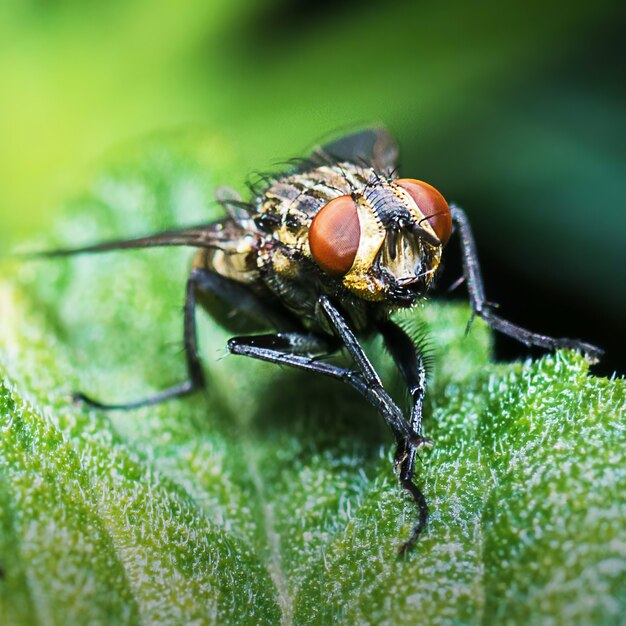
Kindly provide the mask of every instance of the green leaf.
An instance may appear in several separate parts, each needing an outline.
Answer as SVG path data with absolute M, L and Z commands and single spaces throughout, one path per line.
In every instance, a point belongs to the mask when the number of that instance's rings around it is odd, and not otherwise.
M 481 624 L 617 624 L 626 610 L 626 482 L 623 421 L 626 391 L 624 381 L 593 378 L 583 357 L 563 352 L 525 363 L 497 364 L 490 359 L 490 334 L 479 319 L 465 335 L 469 311 L 465 305 L 428 303 L 405 316 L 407 327 L 428 326 L 434 356 L 426 410 L 425 431 L 437 444 L 423 459 L 417 478 L 431 506 L 430 524 L 413 551 L 400 560 L 396 550 L 415 524 L 415 510 L 397 485 L 392 469 L 393 440 L 374 411 L 346 385 L 225 354 L 226 332 L 202 315 L 200 336 L 209 387 L 205 394 L 127 413 L 102 413 L 71 404 L 71 394 L 76 388 L 108 401 L 138 398 L 184 379 L 180 312 L 189 253 L 171 249 L 128 252 L 44 262 L 3 263 L 0 299 L 0 610 L 5 624 L 153 624 Z M 71 204 L 39 247 L 75 244 L 112 237 L 137 235 L 177 224 L 196 223 L 216 216 L 208 167 L 187 148 L 167 150 L 155 143 L 140 155 L 126 157 L 96 180 L 90 193 Z M 402 400 L 402 385 L 378 340 L 366 345 L 391 390 Z

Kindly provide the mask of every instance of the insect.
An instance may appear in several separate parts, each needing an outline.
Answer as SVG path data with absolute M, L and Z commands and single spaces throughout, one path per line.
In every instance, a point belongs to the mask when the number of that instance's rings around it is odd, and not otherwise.
M 454 228 L 458 231 L 471 308 L 493 328 L 528 345 L 583 350 L 592 361 L 599 358 L 603 351 L 584 342 L 535 334 L 496 315 L 486 301 L 472 232 L 466 215 L 459 207 L 449 206 L 441 193 L 425 182 L 396 176 L 397 146 L 388 132 L 380 127 L 355 133 L 319 148 L 285 174 L 273 176 L 248 203 L 232 191 L 220 190 L 218 200 L 228 215 L 222 220 L 197 227 L 163 232 L 138 239 L 108 242 L 85 247 L 42 253 L 48 257 L 156 246 L 186 246 L 198 248 L 187 283 L 184 310 L 184 341 L 188 380 L 153 396 L 124 404 L 105 404 L 78 393 L 77 398 L 99 409 L 130 409 L 153 404 L 201 390 L 206 383 L 196 347 L 195 308 L 199 303 L 222 325 L 238 335 L 228 341 L 228 350 L 234 354 L 294 367 L 344 381 L 364 397 L 378 410 L 396 439 L 395 465 L 401 486 L 410 494 L 418 510 L 417 523 L 399 551 L 410 549 L 427 523 L 428 509 L 425 497 L 413 481 L 419 449 L 433 443 L 422 435 L 422 411 L 426 382 L 426 371 L 421 350 L 391 317 L 392 312 L 414 306 L 431 288 L 445 248 Z M 359 340 L 379 332 L 405 381 L 411 398 L 411 410 L 406 416 L 388 394 Z M 345 349 L 354 363 L 352 368 L 341 367 L 318 358 Z M 240 334 L 265 329 L 264 334 Z

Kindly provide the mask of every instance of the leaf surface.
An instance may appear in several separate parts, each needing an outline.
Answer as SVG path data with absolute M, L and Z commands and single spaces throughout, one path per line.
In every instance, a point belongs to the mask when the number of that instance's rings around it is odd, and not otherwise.
M 497 364 L 490 359 L 490 333 L 478 319 L 466 336 L 467 305 L 427 303 L 404 317 L 408 328 L 428 327 L 433 360 L 426 410 L 425 432 L 437 442 L 425 456 L 416 476 L 431 506 L 429 527 L 409 556 L 400 560 L 395 552 L 415 522 L 415 510 L 397 485 L 392 469 L 393 441 L 376 413 L 346 385 L 225 354 L 226 332 L 200 314 L 200 341 L 209 385 L 205 394 L 127 413 L 102 413 L 71 404 L 71 393 L 78 389 L 110 402 L 145 396 L 184 379 L 181 306 L 190 253 L 172 249 L 128 252 L 24 264 L 4 261 L 0 295 L 0 610 L 6 624 L 183 624 L 480 624 L 484 623 L 617 624 L 626 610 L 624 381 L 593 378 L 581 356 L 563 352 L 525 363 Z M 192 158 L 155 148 L 148 155 L 104 172 L 89 194 L 68 206 L 55 231 L 47 234 L 40 247 L 80 244 L 113 237 L 140 235 L 171 226 L 208 221 L 218 215 L 207 170 Z M 366 346 L 393 393 L 402 401 L 401 383 L 378 340 Z

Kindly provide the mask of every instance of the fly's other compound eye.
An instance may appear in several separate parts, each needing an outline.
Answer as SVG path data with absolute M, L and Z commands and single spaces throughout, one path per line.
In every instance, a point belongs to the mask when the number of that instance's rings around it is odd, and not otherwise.
M 446 243 L 451 235 L 452 225 L 452 220 L 450 210 L 446 201 L 440 192 L 430 185 L 424 182 L 414 179 L 405 178 L 393 181 L 398 185 L 407 191 L 413 199 L 435 232 L 442 245 Z
M 312 256 L 316 262 L 322 269 L 331 274 L 341 275 L 347 273 L 354 261 L 359 244 L 361 231 L 356 204 L 350 195 L 344 195 L 334 199 L 320 209 L 312 221 L 309 231 L 309 244 Z

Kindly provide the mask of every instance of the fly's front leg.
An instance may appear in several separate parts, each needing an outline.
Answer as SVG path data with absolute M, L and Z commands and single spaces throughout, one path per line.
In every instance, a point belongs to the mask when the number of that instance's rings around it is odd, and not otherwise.
M 423 403 L 426 387 L 426 371 L 422 357 L 417 348 L 405 331 L 392 321 L 386 320 L 377 324 L 391 355 L 406 381 L 412 400 L 412 404 L 410 421 L 411 437 L 399 442 L 396 454 L 396 461 L 401 485 L 408 491 L 415 501 L 419 512 L 419 519 L 409 538 L 400 548 L 403 553 L 412 546 L 426 526 L 428 515 L 428 508 L 425 497 L 421 491 L 413 482 L 416 461 L 420 447 L 428 445 L 432 445 L 432 441 L 421 435 L 421 430 Z
M 227 343 L 230 352 L 282 365 L 286 365 L 321 374 L 346 382 L 359 392 L 378 410 L 392 430 L 404 457 L 399 460 L 401 485 L 411 494 L 419 510 L 419 520 L 410 537 L 400 548 L 401 553 L 409 549 L 426 524 L 428 509 L 424 496 L 412 481 L 417 450 L 428 441 L 417 433 L 421 416 L 421 399 L 417 410 L 411 413 L 415 422 L 413 428 L 407 423 L 401 411 L 384 389 L 378 376 L 354 334 L 341 314 L 328 298 L 322 296 L 318 302 L 323 313 L 338 337 L 354 359 L 358 372 L 316 360 L 309 355 L 328 351 L 328 342 L 315 335 L 304 335 L 297 333 L 282 333 L 233 338 Z M 416 397 L 423 398 L 423 388 L 420 395 L 415 388 Z
M 476 247 L 469 220 L 463 210 L 457 207 L 450 207 L 453 220 L 459 229 L 460 233 L 464 273 L 467 283 L 471 306 L 474 313 L 484 319 L 493 329 L 503 333 L 527 345 L 533 345 L 553 350 L 563 348 L 579 350 L 587 354 L 593 362 L 597 362 L 603 354 L 603 350 L 590 344 L 577 340 L 565 338 L 556 338 L 532 332 L 512 323 L 493 313 L 486 300 L 477 256 Z
M 385 390 L 380 379 L 354 333 L 340 312 L 326 296 L 321 296 L 317 302 L 324 316 L 338 337 L 353 359 L 371 396 L 378 398 L 377 408 L 393 432 L 398 442 L 410 438 L 413 434 L 400 410 Z
M 421 434 L 422 409 L 426 386 L 426 371 L 422 357 L 413 342 L 403 329 L 389 319 L 379 323 L 378 327 L 382 335 L 388 350 L 406 382 L 412 401 L 410 424 L 412 430 L 417 434 Z
M 383 416 L 394 432 L 397 439 L 409 437 L 409 430 L 401 411 L 384 390 L 372 388 L 365 382 L 360 374 L 348 369 L 317 360 L 311 355 L 325 353 L 334 348 L 323 337 L 292 332 L 236 337 L 228 341 L 228 350 L 233 354 L 241 355 L 281 365 L 286 365 L 303 370 L 321 374 L 347 383 L 368 400 Z
M 419 447 L 433 443 L 420 435 L 426 376 L 423 361 L 408 337 L 401 329 L 391 322 L 380 323 L 380 329 L 392 354 L 408 383 L 413 401 L 410 421 L 408 425 L 401 415 L 402 428 L 396 428 L 390 423 L 397 440 L 396 465 L 399 470 L 399 480 L 403 488 L 409 492 L 418 509 L 418 521 L 408 540 L 401 545 L 399 552 L 403 554 L 410 549 L 427 524 L 428 508 L 424 495 L 412 481 L 415 470 L 415 461 Z M 319 304 L 327 319 L 356 363 L 363 376 L 365 382 L 370 389 L 374 389 L 388 397 L 378 376 L 353 332 L 341 314 L 326 296 L 320 298 Z M 390 419 L 381 411 L 388 424 Z

